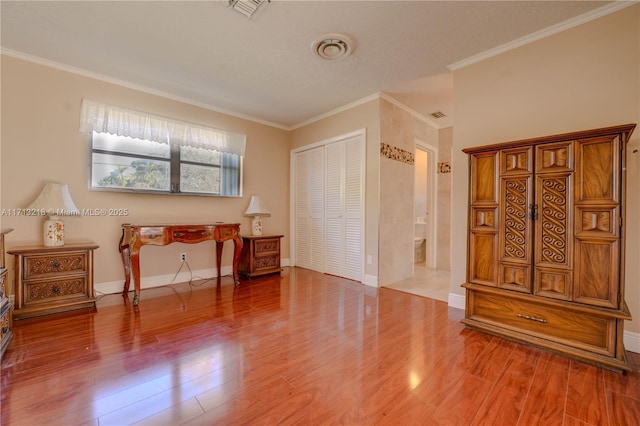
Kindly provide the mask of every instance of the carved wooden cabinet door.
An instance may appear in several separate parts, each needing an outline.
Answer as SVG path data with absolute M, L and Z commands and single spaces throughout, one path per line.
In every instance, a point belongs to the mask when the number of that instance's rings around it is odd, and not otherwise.
M 573 263 L 572 222 L 574 158 L 574 141 L 540 145 L 536 147 L 536 189 L 534 209 L 537 213 L 535 221 L 535 247 L 534 292 L 539 295 L 559 299 L 570 300 L 572 293 Z
M 531 293 L 532 289 L 531 268 L 533 247 L 532 232 L 532 216 L 535 211 L 533 207 L 533 189 L 532 185 L 533 173 L 533 149 L 529 147 L 520 147 L 500 151 L 501 166 L 500 181 L 500 199 L 499 254 L 499 280 L 498 285 L 503 288 L 522 292 Z
M 586 139 L 579 141 L 576 152 L 575 207 L 574 275 L 573 300 L 581 303 L 611 308 L 620 308 L 620 295 L 623 291 L 619 272 L 624 269 L 621 259 L 621 200 L 622 196 L 620 167 L 621 143 L 619 135 L 613 135 Z
M 471 194 L 469 242 L 469 257 L 468 280 L 473 283 L 492 286 L 497 286 L 498 233 L 498 219 L 499 195 L 497 187 L 498 172 L 498 151 L 492 151 L 471 155 L 471 178 L 472 184 L 470 190 Z

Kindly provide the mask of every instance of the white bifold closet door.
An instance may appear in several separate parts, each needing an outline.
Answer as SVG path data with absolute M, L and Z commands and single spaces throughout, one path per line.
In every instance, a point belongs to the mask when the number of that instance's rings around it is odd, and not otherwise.
M 296 154 L 295 187 L 295 258 L 296 265 L 302 267 L 355 280 L 362 281 L 364 266 L 364 135 L 358 135 L 334 142 Z
M 324 225 L 325 159 L 324 146 L 296 154 L 295 187 L 295 229 L 296 265 L 308 269 L 323 272 L 324 266 Z

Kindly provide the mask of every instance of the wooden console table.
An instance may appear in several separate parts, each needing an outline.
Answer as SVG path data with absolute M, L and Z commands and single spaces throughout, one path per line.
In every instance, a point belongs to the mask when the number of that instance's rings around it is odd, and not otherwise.
M 123 294 L 125 298 L 129 290 L 132 269 L 135 286 L 133 305 L 138 305 L 140 292 L 140 260 L 139 255 L 141 247 L 145 245 L 163 246 L 176 242 L 193 244 L 211 240 L 216 241 L 216 257 L 218 273 L 218 285 L 220 285 L 222 251 L 224 241 L 233 240 L 235 245 L 235 249 L 233 261 L 233 277 L 235 285 L 239 284 L 238 265 L 242 249 L 242 240 L 239 234 L 240 224 L 231 224 L 217 223 L 215 224 L 183 225 L 164 225 L 160 224 L 150 225 L 142 225 L 122 224 L 123 230 L 119 245 L 119 249 L 123 261 L 125 273 L 125 280 Z

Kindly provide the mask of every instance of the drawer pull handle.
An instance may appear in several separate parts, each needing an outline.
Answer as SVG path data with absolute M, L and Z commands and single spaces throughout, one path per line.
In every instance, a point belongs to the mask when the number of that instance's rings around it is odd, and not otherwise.
M 210 237 L 211 233 L 210 232 L 197 230 L 193 231 L 189 230 L 191 231 L 183 232 L 174 232 L 173 234 L 174 238 L 182 238 L 195 236 L 196 237 L 202 237 L 206 238 Z
M 519 313 L 517 313 L 516 316 L 520 318 L 529 319 L 527 320 L 535 321 L 543 323 L 547 323 L 547 320 L 542 318 L 538 318 L 531 316 L 527 315 L 523 315 Z
M 57 295 L 61 294 L 60 293 L 60 289 L 57 287 L 53 287 L 52 290 L 53 293 Z
M 53 267 L 57 269 L 58 267 L 59 269 L 60 265 L 56 260 L 52 265 Z

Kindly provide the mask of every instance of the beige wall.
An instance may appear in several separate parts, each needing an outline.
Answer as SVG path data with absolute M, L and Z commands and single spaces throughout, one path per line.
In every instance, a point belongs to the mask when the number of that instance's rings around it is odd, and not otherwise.
M 379 253 L 379 285 L 389 284 L 413 277 L 414 267 L 413 261 L 414 249 L 413 239 L 414 235 L 414 185 L 415 167 L 413 163 L 408 163 L 391 158 L 380 156 L 380 209 L 379 238 L 380 242 Z M 439 144 L 439 131 L 392 102 L 382 99 L 380 112 L 381 130 L 381 142 L 413 154 L 415 150 L 416 140 L 438 148 Z
M 129 214 L 125 217 L 74 217 L 66 219 L 66 238 L 68 242 L 92 240 L 101 246 L 95 253 L 95 280 L 98 291 L 101 283 L 114 285 L 125 277 L 117 248 L 121 223 L 202 223 L 219 221 L 241 223 L 241 233 L 250 234 L 250 218 L 242 217 L 251 195 L 259 194 L 273 215 L 264 220 L 264 233 L 285 234 L 282 247 L 286 257 L 289 250 L 289 139 L 288 132 L 143 92 L 9 57 L 2 56 L 2 123 L 1 204 L 4 209 L 23 208 L 33 201 L 46 181 L 67 182 L 76 205 L 81 209 L 96 208 L 128 208 Z M 81 101 L 83 97 L 146 112 L 247 134 L 247 142 L 244 175 L 244 196 L 240 198 L 138 194 L 92 191 L 88 189 L 89 149 L 89 136 L 78 131 Z M 213 242 L 195 245 L 175 244 L 165 247 L 143 247 L 141 255 L 143 287 L 147 276 L 172 276 L 180 268 L 179 253 L 186 252 L 192 270 L 209 270 L 215 266 Z M 16 229 L 7 237 L 7 248 L 41 243 L 42 218 L 3 216 L 2 225 Z M 232 242 L 227 242 L 223 258 L 223 271 L 231 266 Z
M 465 281 L 467 202 L 467 158 L 460 150 L 466 147 L 620 124 L 640 123 L 640 4 L 455 71 L 454 72 L 454 95 L 455 119 L 453 153 L 453 201 L 452 220 L 454 224 L 452 236 L 452 270 L 451 293 L 464 294 L 459 285 Z M 636 170 L 629 173 L 627 190 L 626 299 L 635 321 L 624 324 L 627 331 L 640 332 L 640 222 L 637 218 L 640 211 L 640 173 Z M 630 144 L 637 147 L 640 139 L 640 131 L 636 129 Z
M 372 259 L 371 264 L 365 264 L 365 283 L 371 285 L 377 285 L 378 269 L 378 220 L 380 200 L 379 195 L 379 167 L 380 115 L 380 100 L 376 99 L 299 128 L 291 131 L 291 150 L 326 140 L 361 129 L 366 129 L 365 223 L 365 258 L 370 255 Z
M 442 172 L 438 171 L 438 184 L 437 189 L 438 193 L 437 220 L 437 245 L 438 249 L 436 255 L 436 269 L 450 270 L 452 254 L 451 251 L 451 218 L 452 176 L 451 172 Z M 451 161 L 453 138 L 453 128 L 450 127 L 439 130 L 438 162 L 451 166 Z

